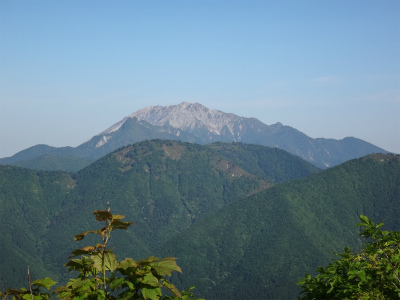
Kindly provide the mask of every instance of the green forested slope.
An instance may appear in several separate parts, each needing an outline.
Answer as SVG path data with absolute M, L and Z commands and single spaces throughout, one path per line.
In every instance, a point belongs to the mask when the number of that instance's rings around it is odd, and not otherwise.
M 312 173 L 319 172 L 318 168 L 302 159 L 278 148 L 272 148 L 254 144 L 232 143 L 214 143 L 206 145 L 206 146 L 217 151 L 220 154 L 232 161 L 245 170 L 250 173 L 267 179 L 268 181 L 276 183 L 288 181 L 297 178 L 305 177 Z
M 61 270 L 71 250 L 80 245 L 73 241 L 73 235 L 93 227 L 91 215 L 94 210 L 104 208 L 109 201 L 113 213 L 122 213 L 137 224 L 133 229 L 123 233 L 124 238 L 116 245 L 121 257 L 128 256 L 140 258 L 153 254 L 155 249 L 192 225 L 223 207 L 227 204 L 272 186 L 270 179 L 276 182 L 300 177 L 316 172 L 316 168 L 283 151 L 258 146 L 256 156 L 251 149 L 239 144 L 234 146 L 241 152 L 240 159 L 233 160 L 224 155 L 223 151 L 195 144 L 156 140 L 143 142 L 122 148 L 102 158 L 78 173 L 72 175 L 60 172 L 39 172 L 11 167 L 2 167 L 2 170 L 10 170 L 4 176 L 1 189 L 2 201 L 8 204 L 0 208 L 3 217 L 1 222 L 7 226 L 7 234 L 20 236 L 27 243 L 17 244 L 11 237 L 2 251 L 3 258 L 2 263 L 7 268 L 14 268 L 15 272 L 24 276 L 5 281 L 2 288 L 16 282 L 25 282 L 26 267 L 31 260 L 28 255 L 34 256 L 41 268 L 35 268 L 44 274 L 41 269 Z M 268 157 L 276 163 L 259 167 L 255 175 L 241 162 L 252 161 L 257 165 L 257 155 L 264 159 Z M 6 259 L 10 253 L 29 253 L 23 261 L 14 256 Z M 280 176 L 267 178 L 266 174 L 287 173 L 292 175 L 283 178 Z M 27 215 L 24 211 L 31 205 L 35 205 Z M 16 211 L 16 215 L 9 214 L 11 208 Z M 13 264 L 16 259 L 20 265 Z M 16 223 L 24 225 L 12 225 Z
M 57 222 L 52 222 L 47 235 L 48 244 L 63 250 L 57 255 L 64 260 L 72 246 L 67 239 L 56 239 L 60 231 L 72 238 L 75 233 L 91 227 L 90 223 L 83 220 L 96 209 L 103 208 L 109 201 L 113 212 L 122 212 L 137 224 L 134 229 L 128 233 L 129 237 L 126 244 L 127 253 L 134 248 L 136 253 L 130 255 L 146 256 L 150 253 L 149 249 L 158 245 L 190 226 L 196 221 L 229 203 L 254 191 L 270 186 L 267 182 L 248 173 L 230 163 L 230 167 L 226 170 L 224 158 L 213 151 L 200 145 L 158 141 L 149 141 L 122 148 L 99 160 L 74 176 L 76 187 L 65 200 L 63 213 L 56 217 Z
M 29 264 L 33 278 L 50 275 L 56 280 L 64 280 L 69 277 L 61 270 L 71 251 L 81 244 L 72 240 L 75 234 L 95 227 L 92 212 L 97 209 L 103 209 L 109 201 L 112 213 L 125 214 L 128 220 L 137 223 L 129 230 L 112 236 L 120 259 L 128 256 L 137 259 L 156 254 L 162 256 L 176 256 L 184 274 L 172 280 L 185 287 L 195 284 L 197 293 L 212 299 L 278 299 L 293 298 L 297 292 L 295 284 L 306 272 L 312 273 L 315 268 L 328 262 L 332 251 L 341 251 L 345 245 L 360 246 L 355 225 L 360 214 L 365 214 L 375 221 L 385 220 L 389 228 L 400 228 L 397 216 L 400 211 L 400 177 L 399 156 L 387 155 L 372 155 L 320 172 L 309 164 L 281 150 L 252 145 L 219 143 L 204 146 L 189 143 L 155 140 L 139 143 L 118 149 L 75 174 L 59 172 L 40 172 L 14 167 L 0 166 L 0 224 L 4 230 L 0 252 L 1 257 L 0 288 L 23 286 L 26 282 L 26 268 Z M 87 237 L 84 244 L 90 243 Z
M 55 271 L 43 262 L 40 247 L 42 243 L 41 237 L 46 231 L 50 223 L 52 217 L 60 207 L 60 203 L 73 187 L 74 183 L 69 174 L 61 172 L 39 172 L 31 170 L 14 167 L 4 166 L 0 166 L 0 208 L 1 236 L 0 259 L 1 263 L 0 282 L 0 286 L 20 284 L 26 281 L 26 276 L 27 266 L 30 265 L 32 276 L 56 275 Z
M 385 155 L 372 155 L 364 158 L 350 161 L 341 165 L 306 178 L 279 184 L 267 190 L 235 202 L 195 225 L 160 248 L 159 255 L 172 255 L 178 257 L 184 274 L 176 277 L 175 281 L 180 281 L 183 286 L 195 282 L 199 293 L 208 299 L 294 299 L 298 292 L 296 282 L 306 273 L 313 273 L 318 266 L 329 263 L 333 251 L 342 251 L 345 246 L 360 247 L 359 230 L 355 225 L 361 213 L 377 221 L 384 220 L 388 228 L 400 230 L 399 214 L 400 210 L 400 171 L 399 156 Z
M 27 168 L 37 170 L 49 170 L 47 171 L 56 170 L 62 170 L 68 172 L 76 172 L 82 169 L 87 166 L 95 160 L 93 159 L 89 159 L 77 157 L 69 156 L 57 156 L 50 154 L 46 154 L 42 156 L 27 160 L 19 161 L 12 165 L 18 166 L 23 168 Z

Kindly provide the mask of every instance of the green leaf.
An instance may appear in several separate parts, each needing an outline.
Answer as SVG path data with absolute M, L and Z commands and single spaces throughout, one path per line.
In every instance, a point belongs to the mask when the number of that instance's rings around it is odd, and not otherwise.
M 105 264 L 105 268 L 110 271 L 114 271 L 118 266 L 118 261 L 115 254 L 112 252 L 105 252 L 105 259 L 104 257 Z
M 147 266 L 151 263 L 155 261 L 158 261 L 159 259 L 153 256 L 150 256 L 150 257 L 136 261 L 136 262 L 138 266 L 138 267 L 143 268 L 146 266 Z
M 377 223 L 374 227 L 374 223 L 365 216 L 359 217 L 363 223 L 357 225 L 366 227 L 360 235 L 369 240 L 360 254 L 355 255 L 346 248 L 344 254 L 335 254 L 342 257 L 330 264 L 326 269 L 322 268 L 317 269 L 318 275 L 313 278 L 307 277 L 298 283 L 302 289 L 300 299 L 356 299 L 393 299 L 394 295 L 398 292 L 397 286 L 393 284 L 393 280 L 397 281 L 399 271 L 397 263 L 400 263 L 399 243 L 397 239 L 398 234 L 394 231 L 382 231 L 378 228 L 383 227 L 383 223 Z M 331 293 L 330 297 L 326 296 Z
M 133 291 L 134 289 L 135 291 L 135 287 L 133 283 L 129 281 L 126 282 L 126 283 L 129 289 Z
M 68 288 L 64 286 L 61 286 L 57 288 L 53 291 L 53 294 L 64 292 L 70 291 L 69 290 Z
M 158 287 L 160 284 L 157 278 L 154 276 L 149 272 L 150 273 L 145 274 L 143 278 L 141 280 L 143 284 L 152 285 L 150 286 Z
M 126 269 L 130 267 L 134 267 L 136 268 L 138 266 L 136 262 L 136 261 L 131 258 L 126 258 L 126 259 L 120 262 L 118 267 L 124 269 Z
M 153 262 L 159 260 L 159 259 L 153 256 L 151 256 L 145 259 L 139 260 L 138 263 L 140 264 L 144 263 L 144 264 Z
M 39 287 L 43 287 L 49 290 L 51 286 L 52 286 L 57 283 L 48 277 L 47 277 L 43 279 L 39 279 L 32 282 L 31 284 L 36 286 Z
M 88 283 L 86 279 L 77 278 L 77 279 L 72 280 L 71 282 L 71 286 L 73 289 L 77 289 L 83 286 Z
M 96 297 L 97 295 L 96 300 L 102 300 L 106 299 L 105 293 L 103 289 L 98 289 L 97 292 Z
M 364 271 L 362 270 L 360 271 L 359 272 L 358 270 L 357 275 L 360 277 L 361 281 L 366 281 L 366 276 Z
M 102 273 L 106 270 L 113 271 L 118 267 L 118 262 L 116 256 L 113 252 L 107 251 L 103 252 L 100 252 L 96 254 L 91 256 L 91 258 L 93 261 L 93 267 L 97 270 Z M 103 268 L 103 255 L 104 257 L 104 271 Z
M 177 297 L 180 298 L 182 298 L 182 296 L 178 289 L 172 284 L 169 281 L 165 280 L 163 282 L 163 286 L 164 286 L 172 293 Z M 189 292 L 191 288 L 192 290 L 192 287 L 188 289 Z
M 91 260 L 90 262 L 85 258 L 81 259 L 71 259 L 63 266 L 68 267 L 69 267 L 70 270 L 76 270 L 80 272 L 86 269 L 89 263 L 91 263 Z
M 170 276 L 172 271 L 176 271 L 182 273 L 182 271 L 180 267 L 176 264 L 176 258 L 170 257 L 168 257 L 158 261 L 152 262 L 149 265 L 155 270 L 158 275 L 163 276 L 167 275 Z
M 77 296 L 72 299 L 74 300 L 83 300 L 87 298 L 87 294 L 85 293 L 82 294 Z
M 113 278 L 109 283 L 110 288 L 115 290 L 116 289 L 120 288 L 125 282 L 125 278 Z
M 394 256 L 393 254 L 392 261 L 392 262 L 396 262 L 399 263 L 400 261 L 400 254 L 395 254 Z
M 152 300 L 158 300 L 162 295 L 161 290 L 158 286 L 157 288 L 143 287 L 142 290 L 142 295 L 145 300 L 151 299 Z
M 103 268 L 102 254 L 100 253 L 99 253 L 95 255 L 90 256 L 93 262 L 93 268 L 95 268 L 98 272 L 102 272 L 104 271 Z
M 359 226 L 373 227 L 374 225 L 374 224 L 368 217 L 364 215 L 360 215 L 360 220 L 364 223 L 360 223 L 356 225 Z
M 112 215 L 112 219 L 115 220 L 120 220 L 126 217 L 123 215 Z

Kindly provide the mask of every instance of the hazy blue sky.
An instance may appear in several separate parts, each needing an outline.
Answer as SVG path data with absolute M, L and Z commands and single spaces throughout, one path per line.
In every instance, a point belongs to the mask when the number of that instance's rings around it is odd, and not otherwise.
M 278 122 L 291 126 L 314 138 L 320 137 L 340 139 L 349 136 L 360 138 L 390 151 L 400 153 L 400 1 L 375 0 L 263 1 L 131 1 L 17 1 L 0 0 L 0 157 L 10 156 L 21 150 L 37 144 L 46 144 L 54 146 L 77 146 L 133 112 L 151 105 L 173 105 L 184 101 L 198 102 L 210 108 L 247 117 L 255 117 L 269 125 Z

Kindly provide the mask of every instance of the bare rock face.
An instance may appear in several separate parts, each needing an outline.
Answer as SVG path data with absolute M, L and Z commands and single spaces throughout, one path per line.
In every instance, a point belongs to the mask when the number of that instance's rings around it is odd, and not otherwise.
M 226 126 L 233 135 L 234 131 L 233 129 L 235 122 L 242 120 L 243 118 L 233 114 L 221 112 L 221 111 L 210 109 L 198 103 L 183 102 L 177 105 L 163 106 L 151 106 L 138 111 L 130 115 L 112 126 L 102 133 L 109 133 L 118 130 L 127 119 L 136 117 L 139 121 L 143 120 L 155 126 L 163 126 L 168 122 L 170 126 L 179 129 L 190 132 L 192 130 L 200 128 L 204 128 L 213 133 L 220 135 L 223 127 Z

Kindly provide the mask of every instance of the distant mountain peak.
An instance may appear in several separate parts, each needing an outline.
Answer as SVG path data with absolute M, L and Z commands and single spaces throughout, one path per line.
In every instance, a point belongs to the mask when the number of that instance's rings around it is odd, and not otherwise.
M 177 105 L 161 106 L 151 106 L 135 112 L 109 128 L 100 134 L 106 134 L 116 131 L 130 118 L 137 118 L 139 122 L 143 120 L 155 126 L 164 126 L 167 122 L 171 126 L 178 129 L 189 131 L 199 128 L 204 128 L 213 133 L 220 135 L 223 127 L 226 126 L 233 135 L 234 132 L 233 127 L 235 122 L 243 119 L 243 118 L 230 113 L 226 113 L 216 110 L 208 108 L 199 103 L 183 102 Z

